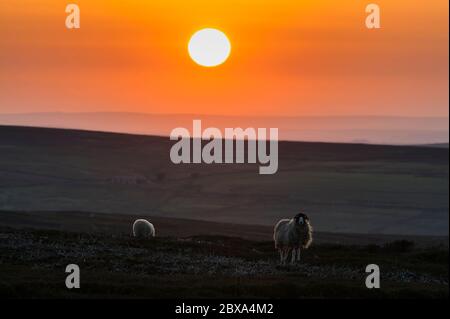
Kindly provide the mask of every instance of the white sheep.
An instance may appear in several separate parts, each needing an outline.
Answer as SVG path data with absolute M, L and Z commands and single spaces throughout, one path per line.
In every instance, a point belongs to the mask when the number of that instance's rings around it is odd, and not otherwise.
M 274 229 L 274 234 L 275 248 L 280 252 L 280 261 L 283 266 L 286 262 L 290 252 L 292 252 L 291 264 L 292 264 L 296 261 L 300 261 L 301 249 L 306 249 L 312 244 L 312 234 L 313 230 L 307 215 L 299 212 L 293 219 L 281 219 L 276 225 Z
M 133 236 L 135 237 L 142 238 L 146 238 L 155 237 L 156 233 L 155 234 L 155 229 L 152 223 L 144 219 L 137 219 L 133 224 Z

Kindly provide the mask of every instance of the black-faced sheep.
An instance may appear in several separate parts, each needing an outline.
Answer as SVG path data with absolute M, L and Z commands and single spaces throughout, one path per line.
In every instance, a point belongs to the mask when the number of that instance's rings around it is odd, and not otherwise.
M 285 265 L 288 257 L 290 252 L 292 252 L 291 264 L 296 261 L 300 261 L 301 253 L 301 249 L 306 249 L 312 244 L 312 234 L 313 230 L 307 215 L 299 212 L 293 219 L 281 219 L 276 225 L 274 229 L 274 233 L 275 249 L 279 250 L 281 264 Z
M 137 219 L 133 224 L 133 236 L 139 238 L 148 238 L 155 237 L 156 233 L 153 224 L 144 219 Z

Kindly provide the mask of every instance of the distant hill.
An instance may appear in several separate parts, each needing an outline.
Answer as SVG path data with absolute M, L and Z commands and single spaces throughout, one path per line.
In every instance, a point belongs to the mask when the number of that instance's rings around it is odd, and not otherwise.
M 84 131 L 0 126 L 0 210 L 17 211 L 84 211 L 126 215 L 155 216 L 240 224 L 273 226 L 280 218 L 292 216 L 303 209 L 310 215 L 316 230 L 323 232 L 346 233 L 430 235 L 448 235 L 448 172 L 449 150 L 440 148 L 320 143 L 282 142 L 279 146 L 279 170 L 277 174 L 268 176 L 259 175 L 257 166 L 252 164 L 214 165 L 197 164 L 177 165 L 170 163 L 169 152 L 172 142 L 168 138 Z
M 449 143 L 439 143 L 435 144 L 427 144 L 417 145 L 415 146 L 426 147 L 443 148 L 447 148 L 448 149 L 449 147 Z
M 366 116 L 340 116 L 318 117 L 311 116 L 299 117 L 289 117 L 285 116 L 271 117 L 258 116 L 248 117 L 200 115 L 190 114 L 179 115 L 167 114 L 118 113 L 100 113 L 39 113 L 17 114 L 0 114 L 0 125 L 12 125 L 77 129 L 111 132 L 166 136 L 176 127 L 184 127 L 192 131 L 192 119 L 201 119 L 204 127 L 216 127 L 222 130 L 226 127 L 278 127 L 281 140 L 379 144 L 396 145 L 407 145 L 449 143 L 449 117 L 410 117 Z

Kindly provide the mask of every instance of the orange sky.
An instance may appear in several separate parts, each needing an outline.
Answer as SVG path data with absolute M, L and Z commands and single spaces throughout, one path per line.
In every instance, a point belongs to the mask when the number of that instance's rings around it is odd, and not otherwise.
M 413 1 L 401 0 L 380 0 L 382 30 L 365 29 L 365 6 L 371 1 L 351 0 L 292 0 L 151 0 L 67 0 L 0 0 L 0 113 L 59 111 L 63 112 L 118 111 L 156 113 L 189 113 L 239 115 L 377 115 L 448 116 L 448 0 Z M 232 54 L 226 63 L 216 68 L 202 68 L 191 61 L 187 53 L 187 43 L 191 34 L 204 27 L 215 27 L 226 33 L 232 43 Z M 65 5 L 76 2 L 81 8 L 81 30 L 65 29 Z

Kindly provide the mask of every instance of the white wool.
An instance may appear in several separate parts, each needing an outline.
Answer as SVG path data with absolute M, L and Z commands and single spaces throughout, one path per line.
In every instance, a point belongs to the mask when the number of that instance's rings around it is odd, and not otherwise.
M 133 235 L 134 237 L 145 238 L 155 237 L 156 233 L 153 224 L 148 221 L 144 219 L 137 219 L 133 224 Z
M 274 228 L 274 234 L 273 238 L 275 243 L 275 247 L 280 253 L 280 259 L 282 264 L 286 263 L 289 254 L 292 254 L 292 263 L 300 260 L 301 249 L 306 249 L 312 244 L 312 234 L 313 230 L 309 222 L 305 220 L 303 226 L 297 226 L 294 219 L 283 219 L 278 222 Z
M 292 221 L 289 219 L 281 219 L 276 225 L 274 229 L 274 234 L 275 248 L 277 248 L 280 246 L 289 244 L 289 237 L 288 239 L 289 233 L 289 223 Z

